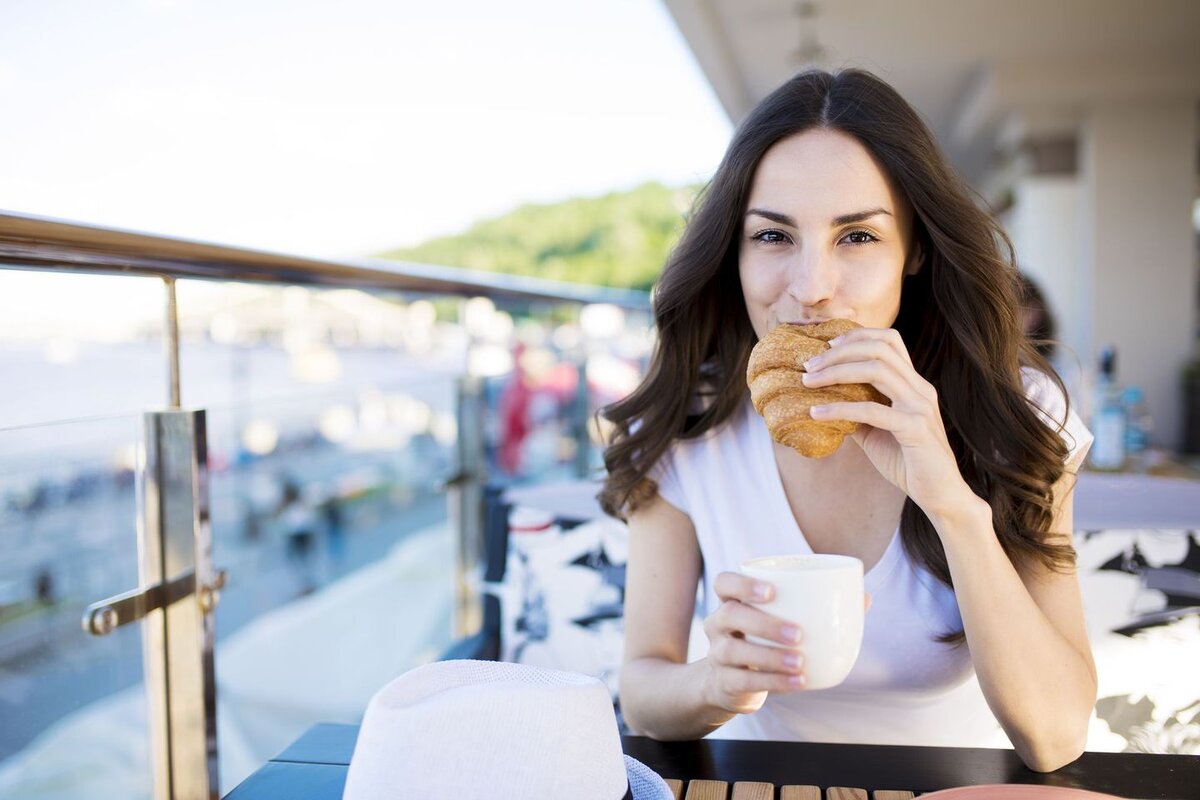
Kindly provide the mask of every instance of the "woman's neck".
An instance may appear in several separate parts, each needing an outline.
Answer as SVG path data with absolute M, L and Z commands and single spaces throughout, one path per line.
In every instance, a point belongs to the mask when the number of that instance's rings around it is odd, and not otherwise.
M 847 441 L 833 454 L 821 459 L 808 459 L 785 446 L 773 443 L 778 472 L 793 515 L 809 546 L 816 552 L 839 553 L 860 558 L 868 569 L 881 558 L 896 528 L 904 503 L 904 494 L 879 473 L 854 441 Z
M 789 447 L 778 442 L 772 441 L 776 462 L 782 474 L 795 478 L 800 478 L 817 483 L 829 481 L 854 480 L 860 484 L 865 481 L 873 483 L 876 479 L 884 480 L 857 444 L 847 437 L 840 448 L 832 454 L 823 458 L 807 458 Z

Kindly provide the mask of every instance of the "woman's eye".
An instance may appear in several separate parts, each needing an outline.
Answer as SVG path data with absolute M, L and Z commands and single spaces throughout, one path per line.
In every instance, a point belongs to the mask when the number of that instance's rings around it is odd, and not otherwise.
M 787 235 L 780 231 L 772 229 L 768 229 L 757 232 L 751 236 L 752 240 L 770 244 L 783 243 L 789 241 Z
M 842 238 L 850 244 L 865 244 L 879 240 L 869 232 L 864 230 L 856 230 L 848 233 Z

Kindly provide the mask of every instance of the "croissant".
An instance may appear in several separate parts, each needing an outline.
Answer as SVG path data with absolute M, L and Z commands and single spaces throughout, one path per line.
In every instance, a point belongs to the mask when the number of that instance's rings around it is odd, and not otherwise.
M 890 401 L 870 384 L 843 384 L 820 388 L 808 388 L 801 381 L 804 362 L 829 348 L 828 341 L 860 326 L 850 320 L 837 319 L 812 325 L 781 324 L 755 344 L 748 363 L 747 379 L 754 408 L 764 419 L 774 440 L 792 448 L 808 458 L 822 458 L 835 452 L 859 424 L 851 421 L 815 421 L 808 412 L 812 406 L 826 403 L 872 401 L 890 405 Z

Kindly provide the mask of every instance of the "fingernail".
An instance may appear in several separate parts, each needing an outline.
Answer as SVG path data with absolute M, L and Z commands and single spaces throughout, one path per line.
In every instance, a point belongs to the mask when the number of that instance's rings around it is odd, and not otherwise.
M 798 668 L 800 661 L 800 657 L 796 654 L 789 654 L 784 656 L 783 660 L 786 667 L 791 668 Z
M 800 640 L 800 630 L 795 626 L 789 626 L 791 625 L 782 627 L 781 634 L 785 642 L 792 643 L 798 643 Z
M 805 682 L 805 677 L 802 675 L 792 675 L 788 677 L 788 684 L 795 686 L 802 686 Z
M 819 356 L 814 356 L 802 364 L 806 371 L 813 371 L 820 368 L 821 364 L 823 363 L 823 359 Z
M 839 336 L 829 340 L 828 344 L 832 347 L 838 345 L 844 341 L 844 334 L 843 336 Z
M 810 408 L 810 415 L 813 417 L 824 416 L 828 411 L 827 406 L 822 405 L 818 405 Z
M 770 588 L 768 585 L 761 583 L 756 583 L 753 587 L 753 594 L 756 600 L 767 600 L 770 595 Z
M 801 379 L 803 384 L 807 385 L 810 383 L 810 379 L 814 377 L 812 371 L 801 373 Z

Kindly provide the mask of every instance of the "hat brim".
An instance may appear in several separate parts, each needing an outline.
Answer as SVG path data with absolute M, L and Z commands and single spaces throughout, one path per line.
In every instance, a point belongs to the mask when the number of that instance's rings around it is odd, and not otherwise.
M 628 783 L 634 800 L 674 800 L 674 795 L 662 777 L 648 767 L 630 756 L 624 755 Z

